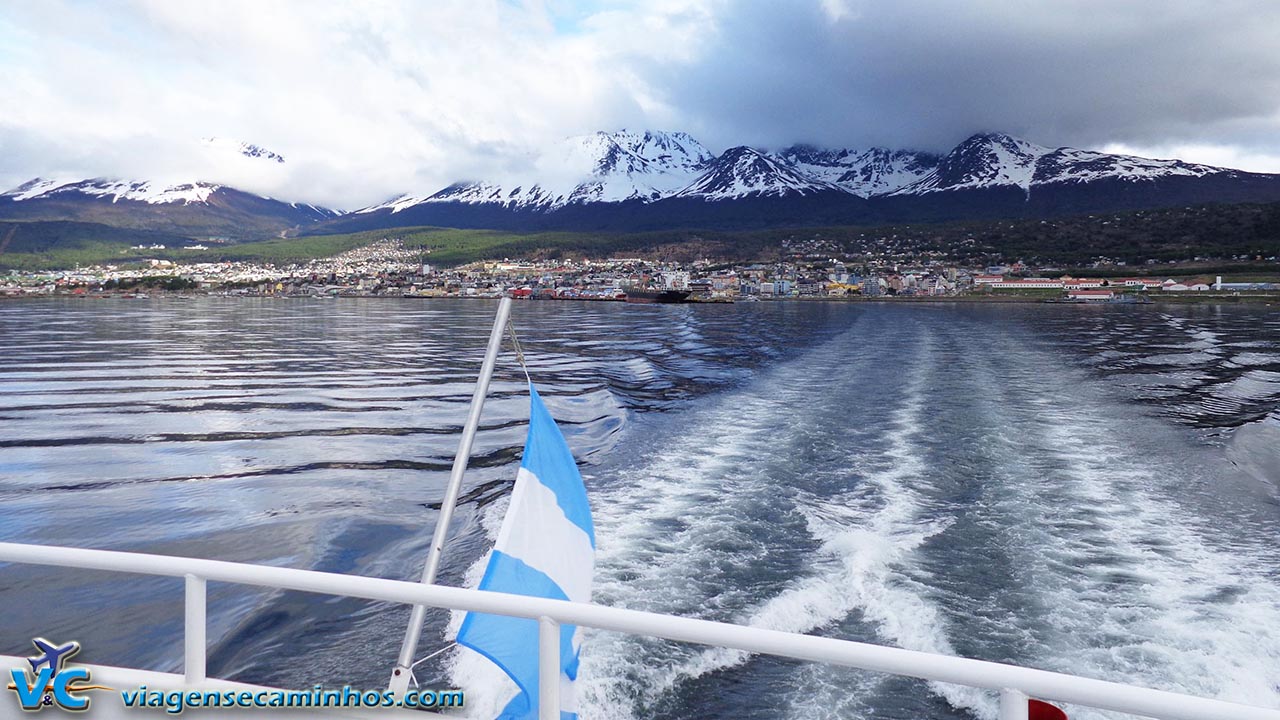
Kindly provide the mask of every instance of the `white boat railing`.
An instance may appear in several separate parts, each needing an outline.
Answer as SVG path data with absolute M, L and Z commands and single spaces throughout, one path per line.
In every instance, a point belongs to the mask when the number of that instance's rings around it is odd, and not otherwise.
M 206 681 L 206 582 L 213 581 L 536 619 L 540 625 L 540 665 L 548 682 L 540 682 L 540 719 L 559 719 L 559 624 L 566 624 L 857 668 L 995 691 L 1000 695 L 1000 720 L 1028 720 L 1028 697 L 1169 720 L 1280 720 L 1280 709 L 1271 709 L 992 662 L 710 621 L 595 605 L 435 585 L 295 569 L 170 556 L 0 542 L 0 562 L 43 565 L 185 578 L 185 607 L 184 672 L 188 687 Z

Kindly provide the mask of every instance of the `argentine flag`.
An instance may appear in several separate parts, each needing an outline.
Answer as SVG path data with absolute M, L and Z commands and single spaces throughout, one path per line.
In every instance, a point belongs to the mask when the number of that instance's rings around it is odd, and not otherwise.
M 595 539 L 590 509 L 582 479 L 564 438 L 534 388 L 530 385 L 530 422 L 522 459 L 507 512 L 478 589 L 588 603 L 593 572 Z M 538 625 L 536 620 L 468 612 L 458 632 L 457 643 L 475 650 L 499 666 L 522 690 L 503 710 L 498 720 L 536 719 L 538 710 Z M 580 640 L 573 625 L 561 625 L 561 720 L 573 720 L 577 718 L 573 682 L 577 676 Z

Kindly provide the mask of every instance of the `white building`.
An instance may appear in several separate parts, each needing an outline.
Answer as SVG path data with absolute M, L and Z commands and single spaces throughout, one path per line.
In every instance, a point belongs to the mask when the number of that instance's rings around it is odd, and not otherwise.
M 1110 290 L 1069 290 L 1067 294 L 1068 299 L 1089 302 L 1107 302 L 1115 298 L 1115 293 Z
M 1016 279 L 1006 280 L 1002 278 L 999 282 L 990 283 L 991 287 L 997 289 L 1060 289 L 1065 286 L 1062 280 L 1046 278 L 1038 278 Z

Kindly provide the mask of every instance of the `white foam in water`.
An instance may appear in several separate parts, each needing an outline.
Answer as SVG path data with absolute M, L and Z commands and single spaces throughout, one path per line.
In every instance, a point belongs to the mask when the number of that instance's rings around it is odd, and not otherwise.
M 1123 420 L 1085 385 L 1067 386 L 1072 378 L 1059 375 L 1054 387 L 1039 387 L 1025 401 L 1032 416 L 1023 426 L 1038 433 L 1035 447 L 1023 447 L 1021 452 L 1047 454 L 1060 469 L 1044 478 L 1031 478 L 1023 488 L 1024 515 L 1037 518 L 1076 514 L 1082 519 L 1046 536 L 1034 553 L 1052 559 L 1058 577 L 1043 577 L 1044 603 L 1054 611 L 1045 616 L 1058 641 L 1042 666 L 1071 673 L 1271 707 L 1280 706 L 1280 586 L 1255 547 L 1214 545 L 1205 539 L 1213 534 L 1188 506 L 1171 501 L 1164 490 L 1193 482 L 1202 468 L 1169 466 L 1160 458 L 1143 456 L 1121 431 Z M 1074 720 L 1117 716 L 1077 707 L 1070 714 Z M 1049 506 L 1043 483 L 1053 483 L 1055 507 Z M 1058 398 L 1070 395 L 1072 403 L 1058 403 Z
M 719 529 L 742 521 L 731 507 L 708 508 L 780 489 L 769 485 L 769 477 L 751 477 L 754 456 L 785 450 L 776 425 L 763 421 L 776 408 L 815 402 L 808 371 L 792 367 L 762 386 L 726 399 L 717 413 L 696 423 L 709 432 L 671 447 L 645 468 L 644 484 L 627 490 L 628 498 L 608 497 L 598 505 L 599 537 L 614 539 L 612 545 L 601 544 L 602 568 L 613 570 L 612 577 L 598 578 L 602 598 L 615 604 L 679 612 L 680 604 L 696 606 L 703 590 L 690 586 L 684 574 L 696 571 Z M 863 483 L 846 495 L 825 498 L 802 494 L 794 500 L 820 550 L 806 562 L 807 570 L 770 599 L 751 602 L 727 619 L 753 626 L 793 632 L 812 632 L 858 611 L 877 629 L 882 641 L 913 649 L 953 654 L 940 613 L 917 589 L 902 582 L 901 568 L 924 541 L 945 528 L 945 523 L 921 521 L 919 498 L 911 488 L 925 468 L 912 441 L 921 424 L 926 399 L 919 376 L 895 416 L 887 456 L 870 460 Z M 644 707 L 681 683 L 746 662 L 746 653 L 718 648 L 686 652 L 673 662 L 669 654 L 656 659 L 639 651 L 640 642 L 611 635 L 594 634 L 583 669 L 587 687 L 584 718 L 632 718 L 637 703 Z M 818 706 L 851 698 L 847 672 L 842 674 L 840 687 L 826 686 L 827 693 L 793 693 L 780 687 L 794 713 L 812 718 Z M 983 717 L 994 717 L 995 707 L 985 693 L 965 688 L 937 685 L 933 689 L 955 706 L 973 710 Z M 656 538 L 655 524 L 666 518 L 678 518 L 687 526 L 666 544 Z M 736 588 L 723 588 L 713 601 L 730 605 L 741 599 Z M 861 684 L 864 692 L 882 680 L 881 675 Z M 736 557 L 733 562 L 752 562 L 750 557 Z M 633 574 L 617 575 L 620 568 L 630 569 Z
M 702 563 L 715 563 L 716 544 L 742 544 L 734 500 L 756 498 L 768 480 L 745 471 L 735 477 L 732 469 L 749 467 L 751 452 L 767 446 L 765 415 L 769 407 L 740 402 L 720 408 L 706 424 L 707 432 L 669 447 L 594 501 L 597 528 L 597 600 L 615 605 L 696 616 L 705 597 L 698 578 Z M 683 649 L 685 661 L 675 662 L 651 641 L 605 633 L 592 633 L 588 639 L 590 653 L 584 653 L 582 715 L 591 718 L 631 718 L 636 704 L 648 704 L 679 682 L 741 661 L 742 655 L 723 650 L 717 658 Z M 718 601 L 732 604 L 743 600 L 732 596 L 750 591 L 726 587 Z M 667 662 L 645 662 L 658 656 Z M 734 560 L 750 562 L 751 557 L 739 557 Z
M 848 495 L 815 500 L 805 511 L 811 533 L 822 542 L 822 554 L 834 560 L 820 573 L 799 582 L 794 589 L 767 603 L 761 615 L 804 618 L 789 630 L 800 632 L 820 627 L 857 611 L 866 622 L 873 625 L 884 642 L 911 650 L 954 655 L 943 616 L 917 585 L 904 579 L 904 568 L 914 565 L 913 554 L 927 539 L 945 530 L 950 521 L 921 519 L 922 499 L 912 487 L 923 482 L 927 472 L 917 440 L 926 419 L 922 376 L 918 368 L 889 429 L 884 467 L 861 470 L 864 483 Z M 847 684 L 851 673 L 815 665 L 791 699 L 792 717 L 848 717 L 849 706 L 862 709 Z M 995 716 L 996 707 L 987 693 L 969 688 L 933 683 L 930 688 L 955 707 L 967 709 L 984 718 Z M 861 695 L 883 680 L 884 676 L 863 677 Z
M 737 411 L 731 417 L 721 417 L 715 430 L 655 458 L 651 466 L 642 471 L 643 485 L 633 484 L 627 477 L 612 487 L 597 489 L 588 477 L 597 532 L 597 574 L 595 599 L 609 604 L 663 610 L 671 603 L 684 603 L 686 610 L 702 601 L 701 592 L 689 587 L 691 567 L 678 565 L 686 550 L 716 540 L 716 525 L 733 526 L 733 508 L 724 508 L 715 516 L 695 511 L 720 492 L 712 483 L 723 474 L 718 469 L 743 463 L 752 437 L 764 433 L 763 415 Z M 675 681 L 669 668 L 638 665 L 633 650 L 635 639 L 595 632 L 587 641 L 589 651 L 584 653 L 579 690 L 583 716 L 591 718 L 628 717 L 635 698 L 629 695 L 627 673 L 641 674 L 648 695 L 656 695 Z M 452 678 L 463 687 L 477 688 L 473 696 L 483 705 L 469 702 L 465 717 L 493 717 L 514 690 L 495 696 L 494 687 L 511 686 L 499 670 L 472 651 L 460 650 L 449 670 Z M 651 575 L 664 576 L 650 583 L 618 577 L 652 557 L 664 558 L 668 565 L 647 568 Z M 495 537 L 506 504 L 494 503 L 483 515 L 487 533 Z M 688 518 L 695 527 L 671 534 L 655 529 L 655 524 Z M 467 580 L 473 587 L 483 572 L 483 558 L 472 567 Z M 455 613 L 451 637 L 461 617 Z M 646 597 L 655 604 L 646 606 Z
M 590 479 L 598 539 L 596 601 L 611 605 L 732 621 L 793 632 L 816 632 L 851 619 L 870 627 L 882 643 L 953 655 L 956 633 L 939 603 L 958 601 L 919 565 L 922 548 L 953 521 L 929 505 L 930 475 L 924 442 L 936 440 L 931 404 L 940 375 L 965 371 L 943 366 L 926 338 L 917 338 L 900 364 L 909 376 L 895 392 L 889 421 L 873 427 L 822 425 L 823 412 L 860 396 L 858 347 L 866 339 L 851 335 L 820 347 L 739 390 L 724 394 L 656 429 L 639 420 L 623 441 L 641 462 L 597 483 Z M 1035 667 L 1280 708 L 1280 583 L 1257 544 L 1228 542 L 1197 516 L 1197 507 L 1169 492 L 1207 472 L 1214 450 L 1161 453 L 1170 446 L 1147 440 L 1104 389 L 1048 353 L 1024 348 L 1013 354 L 1015 378 L 989 372 L 997 417 L 974 419 L 1000 423 L 1004 467 L 990 469 L 993 521 L 1024 564 L 1035 567 L 1040 616 L 1008 618 L 1010 632 L 1034 638 Z M 746 654 L 598 632 L 588 634 L 579 687 L 584 719 L 623 720 L 646 716 L 692 681 L 747 662 Z M 782 694 L 789 716 L 800 718 L 874 718 L 873 699 L 886 676 L 805 664 L 769 693 Z M 803 462 L 793 454 L 829 443 L 841 449 L 860 448 L 861 433 L 878 443 L 842 468 L 854 478 L 845 491 L 820 495 L 781 485 L 770 474 L 768 462 Z M 792 578 L 762 579 L 755 588 L 716 580 L 726 567 L 770 567 L 779 530 L 760 508 L 781 502 L 798 514 L 815 549 Z M 507 698 L 491 691 L 506 682 L 500 672 L 474 654 L 459 653 L 450 675 L 470 692 L 467 717 L 491 717 Z M 997 703 L 989 692 L 931 683 L 930 691 L 981 720 L 996 718 Z M 1117 717 L 1087 708 L 1071 708 L 1072 720 Z M 493 535 L 504 509 L 499 502 L 484 512 Z M 483 561 L 472 568 L 471 584 L 478 580 Z
M 773 600 L 756 606 L 752 588 L 707 588 L 705 575 L 722 563 L 761 563 L 771 550 L 758 540 L 768 529 L 751 526 L 751 517 L 767 499 L 771 479 L 757 462 L 781 447 L 773 417 L 788 402 L 809 402 L 814 389 L 800 377 L 781 376 L 758 387 L 731 394 L 693 420 L 698 435 L 682 434 L 654 450 L 646 463 L 592 489 L 598 543 L 596 600 L 612 605 L 726 619 L 750 620 L 754 624 L 788 630 L 809 630 L 844 614 L 833 586 L 801 582 Z M 584 718 L 631 718 L 637 707 L 647 706 L 682 681 L 742 662 L 741 653 L 671 646 L 660 642 L 609 633 L 592 633 L 588 638 L 579 685 Z M 459 656 L 451 670 L 452 677 L 482 687 L 490 675 L 470 653 Z M 715 606 L 746 609 L 751 617 L 718 611 Z M 484 717 L 487 709 L 469 709 L 468 717 Z M 500 517 L 501 508 L 491 507 L 485 517 Z

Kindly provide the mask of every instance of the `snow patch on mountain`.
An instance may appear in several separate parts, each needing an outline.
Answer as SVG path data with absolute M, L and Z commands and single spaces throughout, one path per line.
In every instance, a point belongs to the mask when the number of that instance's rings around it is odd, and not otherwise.
M 1017 187 L 1029 193 L 1038 160 L 1049 153 L 1051 149 L 1000 133 L 982 133 L 965 140 L 942 159 L 935 170 L 921 179 L 890 194 L 897 195 L 912 195 L 946 191 L 1000 187 Z
M 23 201 L 41 197 L 61 187 L 77 182 L 76 180 L 62 180 L 42 178 L 38 177 L 0 195 L 0 198 L 7 198 L 13 201 Z
M 865 198 L 892 192 L 922 179 L 936 168 L 941 158 L 929 153 L 881 148 L 828 150 L 806 145 L 795 145 L 780 152 L 779 156 L 806 174 L 836 185 L 853 194 Z
M 592 202 L 619 202 L 636 199 L 647 201 L 658 199 L 687 185 L 714 156 L 695 140 L 685 133 L 633 132 L 624 130 L 614 133 L 599 132 L 566 141 L 560 166 L 567 171 L 563 177 L 567 182 L 559 186 L 537 186 L 540 191 L 554 198 L 552 204 L 558 206 L 571 203 Z
M 364 214 L 371 213 L 382 210 L 389 210 L 393 213 L 412 207 L 428 200 L 430 196 L 426 196 L 411 194 L 401 194 L 385 202 L 355 210 L 350 214 Z
M 78 194 L 88 196 L 109 198 L 113 203 L 123 200 L 157 204 L 181 203 L 185 204 L 204 203 L 222 186 L 206 183 L 161 184 L 144 181 L 129 181 L 99 178 L 88 180 L 53 180 L 36 178 L 0 196 L 16 201 L 25 201 Z
M 338 217 L 344 214 L 340 211 L 307 203 L 290 202 L 288 204 L 291 208 L 309 211 L 321 219 L 325 219 Z
M 783 159 L 747 146 L 739 146 L 728 150 L 713 163 L 709 170 L 687 187 L 676 193 L 675 197 L 695 197 L 713 201 L 751 197 L 780 197 L 792 195 L 805 195 L 829 191 L 844 192 L 841 188 L 829 182 L 803 173 Z
M 221 137 L 210 137 L 203 140 L 204 144 L 211 149 L 237 153 L 245 157 L 261 159 L 275 162 L 281 164 L 285 163 L 284 157 L 270 150 L 254 144 Z
M 1061 148 L 1041 157 L 1037 164 L 1033 185 L 1041 185 L 1053 183 L 1084 183 L 1107 179 L 1116 179 L 1130 182 L 1149 181 L 1164 177 L 1180 176 L 1185 177 L 1201 177 L 1221 173 L 1234 174 L 1238 172 L 1215 167 L 1187 163 L 1179 160 L 1151 159 L 1067 148 Z

